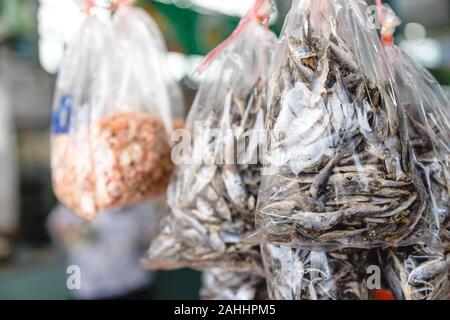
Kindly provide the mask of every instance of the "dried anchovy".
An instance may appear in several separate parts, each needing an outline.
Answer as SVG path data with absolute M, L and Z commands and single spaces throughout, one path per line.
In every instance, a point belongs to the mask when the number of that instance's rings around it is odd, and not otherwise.
M 450 293 L 450 201 L 450 177 L 448 173 L 448 166 L 444 159 L 440 159 L 436 151 L 436 141 L 440 141 L 447 145 L 448 138 L 442 128 L 431 128 L 425 125 L 418 114 L 414 113 L 409 104 L 406 109 L 409 136 L 412 141 L 414 152 L 420 165 L 424 183 L 427 188 L 432 210 L 440 227 L 440 234 L 441 242 L 431 247 L 423 245 L 417 245 L 409 247 L 390 249 L 383 253 L 387 280 L 397 299 L 406 300 L 439 300 L 446 299 Z
M 240 272 L 230 272 L 226 270 L 216 268 L 205 271 L 202 276 L 202 288 L 200 294 L 202 300 L 241 300 L 245 301 L 256 300 L 267 300 L 267 289 L 265 279 L 250 273 Z
M 407 104 L 406 108 L 408 134 L 412 142 L 413 149 L 419 166 L 422 179 L 427 189 L 427 193 L 435 221 L 434 223 L 438 225 L 440 241 L 437 245 L 445 248 L 450 245 L 450 165 L 445 157 L 446 155 L 441 155 L 439 144 L 444 144 L 448 151 L 450 144 L 450 127 L 444 128 L 435 127 L 429 120 L 427 125 L 423 124 L 418 115 L 413 112 Z
M 404 103 L 407 119 L 407 126 L 408 134 L 412 142 L 412 147 L 419 166 L 422 179 L 427 189 L 427 193 L 430 199 L 431 210 L 436 221 L 435 223 L 439 225 L 441 241 L 449 243 L 450 238 L 449 234 L 450 204 L 450 164 L 440 150 L 446 149 L 447 157 L 450 150 L 450 127 L 444 128 L 437 127 L 429 118 L 426 125 L 424 120 L 420 120 L 421 118 L 414 110 L 410 104 Z
M 286 39 L 288 46 L 288 55 L 277 77 L 268 119 L 271 136 L 268 146 L 267 168 L 279 170 L 261 188 L 257 214 L 265 231 L 263 240 L 271 243 L 301 245 L 313 249 L 333 250 L 345 247 L 368 248 L 414 242 L 419 230 L 426 228 L 428 204 L 425 187 L 411 156 L 411 149 L 405 133 L 404 121 L 392 98 L 393 94 L 390 85 L 376 83 L 364 76 L 360 69 L 356 58 L 339 35 L 333 33 L 330 38 L 314 37 L 310 26 L 302 37 Z
M 367 282 L 364 277 L 367 265 L 369 251 L 352 249 L 329 253 L 299 249 L 276 245 L 262 245 L 262 253 L 266 271 L 270 298 L 277 300 L 368 300 Z
M 106 209 L 123 206 L 152 198 L 161 197 L 166 190 L 173 167 L 171 159 L 171 149 L 163 122 L 159 119 L 144 113 L 130 112 L 117 114 L 93 124 L 90 128 L 70 135 L 62 135 L 54 136 L 52 142 L 52 176 L 55 193 L 60 201 L 74 212 L 87 219 L 93 219 L 98 212 Z
M 390 287 L 397 299 L 402 300 L 442 300 L 447 298 L 450 293 L 450 247 L 443 251 L 422 245 L 388 250 L 384 253 L 385 276 Z
M 232 129 L 235 135 L 227 134 L 221 139 L 212 139 L 205 144 L 202 138 L 194 141 L 193 152 L 203 152 L 213 164 L 193 165 L 184 165 L 177 171 L 168 191 L 169 215 L 163 222 L 161 235 L 152 243 L 145 265 L 151 269 L 175 269 L 183 267 L 191 267 L 200 269 L 220 266 L 230 271 L 252 272 L 263 275 L 259 246 L 242 242 L 254 229 L 254 214 L 261 175 L 261 165 L 258 160 L 253 164 L 241 164 L 245 151 L 250 160 L 258 152 L 256 136 L 249 132 L 254 128 L 263 128 L 265 111 L 264 100 L 264 86 L 261 80 L 252 88 L 245 98 L 230 90 L 226 100 L 222 119 L 211 111 L 204 125 L 205 130 L 212 129 L 220 129 L 222 133 Z M 222 149 L 225 162 L 216 161 Z M 238 147 L 245 145 L 244 150 Z M 234 145 L 238 146 L 236 152 Z

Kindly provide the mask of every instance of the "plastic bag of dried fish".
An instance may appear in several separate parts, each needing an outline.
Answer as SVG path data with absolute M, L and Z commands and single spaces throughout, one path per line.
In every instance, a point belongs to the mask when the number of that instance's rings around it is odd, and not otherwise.
M 167 84 L 165 53 L 158 30 L 151 27 L 152 23 L 149 17 L 140 9 L 122 5 L 108 24 L 103 24 L 90 13 L 69 50 L 57 82 L 52 127 L 52 175 L 55 194 L 62 203 L 83 218 L 92 219 L 102 210 L 157 198 L 164 195 L 173 167 L 168 135 L 173 125 L 170 101 Z
M 405 118 L 394 91 L 394 82 L 375 27 L 370 26 L 366 15 L 367 5 L 362 1 L 295 0 L 285 24 L 275 56 L 279 58 L 275 63 L 271 83 L 268 121 L 269 139 L 263 180 L 261 186 L 257 211 L 260 238 L 263 242 L 303 247 L 316 250 L 335 250 L 346 247 L 367 248 L 413 243 L 419 239 L 431 242 L 437 235 L 437 226 L 432 224 L 433 218 L 429 206 L 426 187 L 420 178 L 420 171 L 415 161 L 405 127 Z
M 241 300 L 245 301 L 258 300 L 267 300 L 267 289 L 264 278 L 245 272 L 229 272 L 229 271 L 217 268 L 205 271 L 202 275 L 202 286 L 200 295 L 203 300 Z
M 435 219 L 434 223 L 440 225 L 440 241 L 432 246 L 418 245 L 407 247 L 390 249 L 384 253 L 385 257 L 386 278 L 397 298 L 408 300 L 435 300 L 446 299 L 450 289 L 450 162 L 450 117 L 448 113 L 449 102 L 443 90 L 435 78 L 424 68 L 418 64 L 405 52 L 393 44 L 393 34 L 400 21 L 389 6 L 385 6 L 383 10 L 385 20 L 382 24 L 392 26 L 383 28 L 383 36 L 387 57 L 394 73 L 397 86 L 399 99 L 405 109 L 408 135 L 411 140 L 415 158 L 431 204 L 430 209 L 434 214 Z
M 395 75 L 399 99 L 405 109 L 408 134 L 413 148 L 415 160 L 419 167 L 419 171 L 427 190 L 427 194 L 430 198 L 430 210 L 434 212 L 435 223 L 442 226 L 450 215 L 450 116 L 448 111 L 450 104 L 442 88 L 434 77 L 424 68 L 414 61 L 414 59 L 401 49 L 395 46 L 387 45 L 386 51 L 387 56 Z
M 369 295 L 367 285 L 366 273 L 368 264 L 369 250 L 348 249 L 330 253 L 293 248 L 285 246 L 267 244 L 262 246 L 262 255 L 266 272 L 267 284 L 270 298 L 276 300 L 368 300 Z
M 254 212 L 260 180 L 261 163 L 258 158 L 258 132 L 264 128 L 266 89 L 268 69 L 276 40 L 276 36 L 247 15 L 224 50 L 207 70 L 187 121 L 187 127 L 193 135 L 193 147 L 186 149 L 184 160 L 177 168 L 168 190 L 169 213 L 163 220 L 160 235 L 152 244 L 147 257 L 146 266 L 152 269 L 174 269 L 184 267 L 202 268 L 217 267 L 231 271 L 250 272 L 263 275 L 259 245 L 241 242 L 254 228 Z M 267 6 L 268 1 L 257 1 L 249 14 L 254 14 L 255 7 L 262 12 L 257 16 L 269 15 Z

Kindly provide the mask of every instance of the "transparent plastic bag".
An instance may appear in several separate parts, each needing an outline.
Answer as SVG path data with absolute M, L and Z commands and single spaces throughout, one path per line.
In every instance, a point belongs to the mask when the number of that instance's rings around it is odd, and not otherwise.
M 266 272 L 267 284 L 270 298 L 276 300 L 368 300 L 368 292 L 366 274 L 368 263 L 369 251 L 363 250 L 351 249 L 330 253 L 291 248 L 286 246 L 262 244 L 262 254 Z
M 419 65 L 403 50 L 394 46 L 387 46 L 386 50 L 388 59 L 395 74 L 399 99 L 405 110 L 407 121 L 407 129 L 414 153 L 415 161 L 419 167 L 421 177 L 426 188 L 430 203 L 430 209 L 433 213 L 432 217 L 436 219 L 435 223 L 442 227 L 441 234 L 445 239 L 440 239 L 448 244 L 450 230 L 448 220 L 450 216 L 450 116 L 448 110 L 450 105 L 442 88 L 437 81 L 426 69 Z
M 188 117 L 187 127 L 193 135 L 192 146 L 186 153 L 184 162 L 178 166 L 168 189 L 168 214 L 163 221 L 161 234 L 152 244 L 148 254 L 147 266 L 152 269 L 173 269 L 185 267 L 206 268 L 219 266 L 223 269 L 263 274 L 260 255 L 259 246 L 252 243 L 243 243 L 243 239 L 254 229 L 254 212 L 260 179 L 261 162 L 256 159 L 258 138 L 254 133 L 257 129 L 264 129 L 266 89 L 268 69 L 276 39 L 275 35 L 252 19 L 248 19 L 249 14 L 255 17 L 256 4 L 238 27 L 239 32 L 235 33 L 222 52 L 218 55 L 215 63 L 208 68 Z M 264 0 L 255 3 L 268 3 Z
M 434 223 L 440 226 L 440 240 L 430 246 L 418 245 L 401 248 L 392 248 L 385 253 L 386 275 L 392 290 L 398 299 L 413 300 L 436 300 L 445 299 L 450 291 L 450 160 L 450 118 L 448 111 L 450 104 L 442 88 L 434 77 L 424 68 L 417 63 L 405 52 L 393 44 L 393 33 L 400 22 L 390 7 L 386 5 L 383 8 L 385 23 L 395 28 L 384 27 L 382 35 L 384 40 L 387 59 L 394 73 L 400 102 L 405 110 L 407 122 L 407 132 L 413 148 L 414 156 L 429 198 L 430 206 L 429 210 L 433 213 Z
M 140 9 L 124 6 L 118 9 L 112 20 L 104 24 L 89 14 L 71 45 L 56 84 L 52 129 L 52 171 L 54 191 L 60 201 L 75 213 L 87 219 L 92 219 L 101 211 L 163 196 L 173 169 L 168 133 L 172 131 L 173 124 L 165 70 L 160 66 L 165 64 L 165 53 L 162 49 L 159 36 L 155 38 L 148 28 L 148 18 Z
M 205 271 L 202 275 L 202 286 L 200 294 L 202 300 L 223 300 L 234 301 L 239 300 L 243 301 L 260 300 L 267 300 L 267 289 L 264 278 L 249 273 L 241 272 L 231 272 L 217 268 Z
M 258 236 L 261 242 L 303 247 L 309 249 L 335 251 L 343 247 L 369 248 L 413 243 L 418 240 L 431 241 L 436 237 L 438 226 L 433 225 L 426 189 L 420 177 L 405 128 L 405 117 L 395 95 L 395 84 L 376 31 L 368 24 L 367 7 L 364 1 L 295 0 L 285 23 L 280 42 L 275 53 L 276 59 L 270 84 L 268 126 L 270 136 L 257 209 Z
M 388 284 L 397 299 L 402 300 L 446 300 L 450 292 L 450 246 L 443 250 L 437 250 L 427 246 L 420 245 L 406 247 L 386 250 L 383 254 L 384 274 Z
M 167 112 L 171 112 L 171 117 L 173 120 L 173 128 L 181 128 L 185 119 L 186 113 L 186 109 L 182 90 L 180 86 L 173 76 L 170 71 L 168 60 L 168 51 L 163 34 L 154 20 L 144 10 L 127 6 L 120 6 L 118 12 L 115 17 L 116 29 L 126 29 L 127 19 L 132 19 L 130 15 L 138 21 L 140 25 L 139 26 L 142 32 L 147 33 L 151 36 L 152 42 L 146 45 L 150 45 L 154 46 L 152 54 L 154 60 L 153 63 L 159 67 L 156 71 L 160 73 L 157 77 L 165 79 L 166 84 L 166 93 L 168 94 L 170 107 Z M 159 90 L 156 87 L 155 92 Z M 122 20 L 122 22 L 118 22 L 118 20 Z

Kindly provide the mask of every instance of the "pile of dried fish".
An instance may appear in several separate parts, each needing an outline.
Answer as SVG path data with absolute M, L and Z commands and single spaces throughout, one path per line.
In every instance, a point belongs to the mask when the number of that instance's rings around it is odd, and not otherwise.
M 152 243 L 148 257 L 151 268 L 170 269 L 184 267 L 208 267 L 223 264 L 234 270 L 253 270 L 260 265 L 260 257 L 258 245 L 241 242 L 254 228 L 254 211 L 260 180 L 261 164 L 249 165 L 240 165 L 236 163 L 219 165 L 191 165 L 183 166 L 176 173 L 168 191 L 168 200 L 171 214 L 163 220 L 161 235 Z M 224 125 L 234 129 L 242 130 L 242 137 L 246 136 L 247 131 L 253 129 L 257 123 L 263 121 L 264 111 L 262 88 L 253 88 L 247 97 L 240 98 L 230 93 L 224 111 L 223 118 L 219 119 L 217 114 L 212 112 L 205 124 L 208 129 L 219 128 Z M 207 148 L 216 156 L 219 146 L 213 141 Z M 234 144 L 234 137 L 230 134 L 231 143 Z M 201 143 L 201 138 L 194 142 Z M 255 144 L 250 140 L 247 144 Z
M 445 227 L 450 215 L 450 117 L 448 110 L 450 103 L 447 99 L 443 90 L 439 84 L 429 72 L 413 60 L 407 53 L 396 47 L 386 48 L 387 56 L 394 70 L 400 100 L 405 110 L 408 135 L 410 139 L 416 162 L 419 167 L 421 177 L 427 189 L 427 193 L 430 199 L 431 209 L 435 223 L 441 225 L 441 235 L 450 240 Z
M 450 247 L 445 250 L 436 250 L 423 245 L 418 245 L 409 247 L 388 250 L 384 253 L 383 262 L 385 265 L 385 276 L 390 288 L 398 300 L 439 300 L 446 299 L 450 292 L 450 279 L 449 275 L 450 265 Z
M 253 300 L 267 300 L 267 289 L 264 278 L 253 275 L 247 272 L 231 272 L 221 269 L 211 269 L 204 272 L 202 276 L 202 288 L 200 293 L 202 300 L 244 300 L 248 301 Z
M 60 201 L 74 212 L 87 219 L 93 219 L 98 212 L 109 208 L 122 206 L 157 197 L 161 197 L 166 190 L 173 167 L 171 160 L 171 150 L 163 123 L 158 119 L 143 113 L 130 113 L 118 114 L 100 121 L 85 131 L 83 143 L 68 135 L 59 135 L 54 137 L 52 143 L 52 171 L 54 190 Z
M 188 127 L 195 134 L 199 132 L 204 133 L 193 137 L 193 145 L 186 158 L 194 162 L 179 166 L 168 188 L 168 196 L 169 212 L 163 221 L 160 234 L 152 244 L 147 257 L 146 266 L 152 269 L 174 269 L 184 267 L 191 267 L 199 269 L 217 267 L 231 271 L 248 272 L 258 275 L 263 274 L 259 245 L 242 242 L 254 228 L 254 215 L 261 174 L 261 163 L 258 157 L 258 137 L 255 130 L 264 128 L 267 70 L 276 38 L 273 33 L 253 22 L 237 37 L 215 66 L 221 69 L 208 70 L 188 119 Z
M 299 249 L 276 245 L 262 245 L 262 254 L 266 271 L 270 298 L 277 300 L 368 300 L 368 292 L 366 278 L 366 271 L 369 251 L 352 249 L 329 253 Z
M 450 213 L 449 209 L 450 181 L 450 175 L 448 175 L 448 164 L 436 157 L 436 146 L 430 138 L 430 132 L 435 134 L 442 133 L 442 127 L 436 130 L 430 131 L 426 130 L 426 125 L 415 117 L 413 112 L 408 112 L 408 118 L 409 130 L 416 154 L 421 165 L 422 172 L 433 212 L 440 227 L 440 242 L 431 246 L 419 245 L 388 250 L 385 261 L 387 272 L 386 276 L 393 291 L 398 299 L 415 300 L 444 300 L 450 293 Z
M 450 137 L 450 117 L 448 113 L 449 102 L 439 84 L 427 70 L 420 66 L 406 53 L 394 46 L 387 46 L 386 50 L 388 59 L 394 71 L 401 102 L 404 106 L 407 118 L 407 130 L 413 149 L 415 158 L 420 170 L 421 177 L 426 187 L 431 207 L 433 223 L 440 226 L 440 242 L 435 243 L 431 246 L 420 244 L 402 248 L 392 248 L 383 253 L 383 261 L 385 265 L 386 277 L 393 292 L 398 299 L 415 300 L 433 300 L 446 299 L 450 292 L 450 175 L 449 171 Z M 394 12 L 387 7 L 386 16 L 395 16 Z
M 363 17 L 364 8 L 358 1 L 325 1 L 295 0 L 278 51 L 281 59 L 274 75 L 268 126 L 270 133 L 266 169 L 271 174 L 263 180 L 259 196 L 258 219 L 262 227 L 264 242 L 331 250 L 348 247 L 367 248 L 413 243 L 418 239 L 424 240 L 436 233 L 430 232 L 428 202 L 425 188 L 411 154 L 411 146 L 406 133 L 404 117 L 396 99 L 389 73 L 379 61 L 384 59 L 378 35 L 357 19 L 358 15 Z

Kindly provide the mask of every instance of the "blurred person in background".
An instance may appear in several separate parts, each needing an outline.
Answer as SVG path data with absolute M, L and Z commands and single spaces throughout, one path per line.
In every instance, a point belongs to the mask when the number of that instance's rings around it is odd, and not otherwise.
M 139 261 L 149 244 L 158 224 L 155 206 L 148 204 L 141 204 L 120 209 L 116 209 L 103 212 L 92 222 L 85 221 L 75 215 L 63 206 L 59 205 L 52 211 L 48 219 L 48 229 L 55 243 L 65 254 L 67 267 L 74 266 L 80 271 L 80 288 L 70 290 L 70 298 L 84 300 L 116 299 L 120 300 L 137 299 L 153 299 L 152 293 L 153 275 L 141 268 Z

